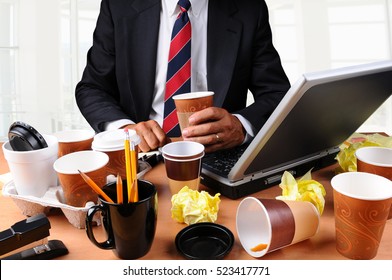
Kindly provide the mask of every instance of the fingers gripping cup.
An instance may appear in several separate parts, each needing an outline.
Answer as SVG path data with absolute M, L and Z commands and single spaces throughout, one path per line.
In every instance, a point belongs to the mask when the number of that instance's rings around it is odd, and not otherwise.
M 312 203 L 303 201 L 285 201 L 273 199 L 259 199 L 252 197 L 247 197 L 241 201 L 237 209 L 236 224 L 237 232 L 241 243 L 246 252 L 250 255 L 256 258 L 261 257 L 268 253 L 299 242 L 307 239 L 313 236 L 317 233 L 319 226 L 319 214 L 316 208 Z
M 119 204 L 107 202 L 101 197 L 99 197 L 99 204 L 90 208 L 86 217 L 86 229 L 87 235 L 91 242 L 99 248 L 107 250 L 112 249 L 116 256 L 122 259 L 137 259 L 143 257 L 150 249 L 155 235 L 157 219 L 158 200 L 156 187 L 152 183 L 139 179 L 138 184 L 139 201 L 137 202 Z M 107 240 L 102 242 L 98 242 L 95 237 L 93 231 L 93 218 L 96 212 L 101 212 L 102 222 L 103 227 L 107 235 Z M 116 183 L 110 183 L 103 187 L 103 191 L 114 201 L 116 201 Z M 125 179 L 123 182 L 125 189 L 127 181 Z
M 351 259 L 371 259 L 376 256 L 390 209 L 392 201 L 392 181 L 375 174 L 360 172 L 349 172 L 339 174 L 332 178 L 331 183 L 333 188 L 334 206 L 336 237 L 336 248 L 339 253 Z
M 178 193 L 184 186 L 188 186 L 190 189 L 197 190 L 200 182 L 201 160 L 204 155 L 204 146 L 200 143 L 188 141 L 179 141 L 166 144 L 162 149 L 162 155 L 164 159 L 167 176 L 169 180 L 169 186 L 172 194 Z

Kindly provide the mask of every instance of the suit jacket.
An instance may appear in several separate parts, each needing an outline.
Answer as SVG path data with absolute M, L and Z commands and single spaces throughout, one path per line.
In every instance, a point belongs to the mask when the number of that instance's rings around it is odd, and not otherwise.
M 97 132 L 101 131 L 105 122 L 127 118 L 137 122 L 148 120 L 152 104 L 155 79 L 158 36 L 160 20 L 161 0 L 102 0 L 101 8 L 93 38 L 93 45 L 87 54 L 87 64 L 82 77 L 76 88 L 76 101 L 84 117 Z M 241 114 L 250 121 L 256 130 L 260 129 L 289 88 L 289 82 L 282 68 L 280 58 L 273 45 L 268 15 L 268 10 L 264 0 L 209 0 L 207 36 L 207 79 L 208 89 L 215 92 L 214 99 L 214 106 L 226 108 L 229 112 Z M 247 90 L 252 92 L 255 102 L 246 108 Z

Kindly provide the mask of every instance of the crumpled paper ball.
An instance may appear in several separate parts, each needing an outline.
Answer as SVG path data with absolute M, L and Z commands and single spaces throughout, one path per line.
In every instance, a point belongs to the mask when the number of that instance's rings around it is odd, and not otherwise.
M 324 186 L 311 178 L 311 170 L 309 170 L 304 176 L 297 181 L 290 172 L 285 171 L 282 177 L 280 185 L 279 185 L 282 190 L 282 195 L 275 198 L 280 200 L 303 201 L 308 201 L 315 205 L 321 217 L 324 210 L 325 202 L 325 198 L 326 192 Z
M 339 167 L 336 171 L 337 173 L 346 172 L 353 172 L 357 171 L 357 166 L 355 154 L 356 150 L 363 147 L 372 146 L 379 146 L 392 148 L 392 137 L 384 136 L 380 134 L 374 134 L 366 135 L 357 133 L 352 136 L 349 140 L 345 142 L 340 146 L 340 150 L 335 159 L 339 162 Z
M 201 222 L 215 222 L 217 219 L 219 209 L 220 197 L 219 199 L 220 193 L 215 194 L 215 196 L 211 196 L 208 192 L 204 191 L 199 192 L 195 190 L 190 189 L 185 185 L 178 193 L 173 195 L 171 201 L 172 205 L 171 212 L 173 219 L 180 223 L 185 223 L 188 225 Z

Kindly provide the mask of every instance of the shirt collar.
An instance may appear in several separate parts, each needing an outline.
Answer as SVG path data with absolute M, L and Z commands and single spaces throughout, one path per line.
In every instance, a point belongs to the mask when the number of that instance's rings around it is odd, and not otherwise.
M 189 12 L 193 14 L 195 17 L 199 16 L 201 10 L 204 6 L 208 4 L 208 0 L 190 0 L 191 4 L 191 9 L 190 7 Z M 178 1 L 179 0 L 163 0 L 163 4 L 167 6 L 167 9 L 169 16 L 177 15 L 179 11 L 179 9 L 177 5 Z

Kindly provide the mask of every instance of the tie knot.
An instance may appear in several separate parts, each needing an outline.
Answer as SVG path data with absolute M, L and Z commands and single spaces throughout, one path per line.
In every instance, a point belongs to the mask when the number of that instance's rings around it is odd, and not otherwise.
M 178 3 L 178 4 L 181 8 L 184 12 L 184 10 L 187 11 L 188 11 L 191 5 L 190 1 L 188 0 L 179 0 Z

